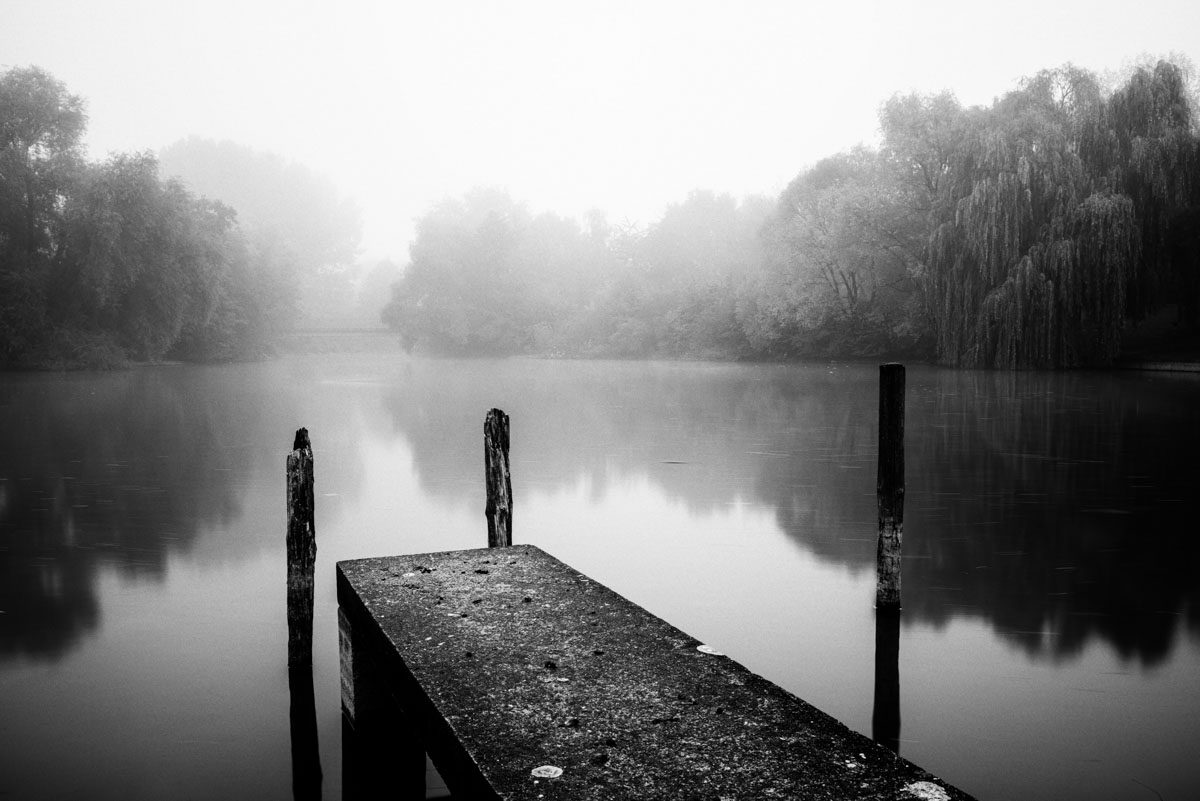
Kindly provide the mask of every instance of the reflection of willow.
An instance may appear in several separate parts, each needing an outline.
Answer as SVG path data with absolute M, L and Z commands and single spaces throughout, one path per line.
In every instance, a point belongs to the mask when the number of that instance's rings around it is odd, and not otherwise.
M 1180 500 L 1200 484 L 1197 466 L 1184 458 L 1200 445 L 1200 431 L 1188 426 L 1200 389 L 1194 381 L 1137 375 L 996 373 L 913 370 L 908 394 L 904 609 L 906 619 L 943 623 L 956 614 L 982 616 L 1032 655 L 1070 656 L 1092 636 L 1111 642 L 1121 654 L 1152 663 L 1166 655 L 1185 607 L 1192 627 L 1200 628 L 1200 596 L 1187 568 L 1197 549 Z M 519 520 L 522 492 L 560 488 L 584 480 L 599 497 L 610 481 L 633 474 L 647 477 L 696 512 L 712 512 L 739 498 L 760 500 L 774 508 L 780 526 L 805 549 L 857 571 L 873 569 L 875 528 L 876 370 L 868 368 L 517 362 L 413 362 L 405 384 L 387 399 L 390 412 L 412 446 L 416 470 L 426 490 L 482 510 L 481 424 L 486 409 L 497 405 L 513 415 L 513 479 Z
M 239 417 L 196 386 L 184 386 L 153 369 L 102 376 L 7 376 L 0 399 L 0 600 L 0 660 L 22 655 L 57 660 L 100 619 L 94 587 L 99 564 L 110 565 L 129 577 L 162 579 L 169 549 L 189 547 L 199 527 L 231 521 L 239 514 L 239 493 L 230 485 L 225 468 L 237 468 L 249 457 L 245 449 L 219 447 L 219 442 L 238 443 L 237 433 L 217 435 Z
M 914 400 L 910 419 L 926 417 L 930 429 L 911 443 L 909 501 L 906 530 L 908 561 L 905 613 L 940 622 L 961 611 L 985 616 L 1008 637 L 1032 653 L 1065 657 L 1079 652 L 1092 635 L 1109 640 L 1121 655 L 1153 664 L 1168 654 L 1182 613 L 1194 629 L 1200 621 L 1200 590 L 1189 567 L 1200 552 L 1187 518 L 1186 498 L 1195 490 L 1200 473 L 1189 457 L 1200 444 L 1200 433 L 1192 423 L 1199 388 L 1194 380 L 1149 377 L 1137 374 L 946 373 Z

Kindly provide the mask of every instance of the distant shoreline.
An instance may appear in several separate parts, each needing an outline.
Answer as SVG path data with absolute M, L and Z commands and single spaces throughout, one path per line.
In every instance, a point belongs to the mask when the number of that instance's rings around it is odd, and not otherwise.
M 1200 373 L 1200 360 L 1179 361 L 1175 360 L 1135 360 L 1115 363 L 1111 369 L 1122 370 L 1135 370 L 1157 372 L 1177 372 Z
M 262 361 L 289 355 L 313 355 L 391 353 L 404 354 L 405 350 L 397 333 L 387 328 L 358 328 L 332 329 L 298 330 L 282 334 L 276 343 L 275 354 L 249 361 Z M 1119 358 L 1111 365 L 1099 367 L 1066 368 L 1050 369 L 1049 372 L 1066 372 L 1076 368 L 1084 370 L 1200 373 L 1200 349 L 1185 348 L 1164 348 L 1156 353 L 1151 349 L 1141 349 Z M 604 359 L 613 358 L 624 361 L 667 359 L 682 361 L 707 361 L 737 363 L 779 363 L 823 361 L 848 362 L 881 362 L 893 360 L 886 356 L 870 358 L 854 357 L 833 357 L 817 359 L 756 359 L 750 361 L 713 356 L 706 358 L 687 358 L 664 356 L 627 357 L 585 356 L 570 354 L 523 353 L 510 356 L 550 359 Z M 78 372 L 103 368 L 57 364 L 0 367 L 0 372 Z M 115 370 L 191 363 L 177 360 L 160 360 L 151 362 L 130 361 L 126 365 L 109 368 Z M 937 367 L 935 362 L 916 359 L 893 359 L 911 364 L 926 364 Z

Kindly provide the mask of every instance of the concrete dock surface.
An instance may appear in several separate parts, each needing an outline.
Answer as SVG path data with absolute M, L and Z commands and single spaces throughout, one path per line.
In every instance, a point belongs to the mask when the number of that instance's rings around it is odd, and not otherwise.
M 532 545 L 341 561 L 336 572 L 343 638 L 343 704 L 351 721 L 368 719 L 373 711 L 363 706 L 385 696 L 405 711 L 406 723 L 437 766 L 455 798 L 522 799 L 966 799 L 970 797 L 600 584 Z

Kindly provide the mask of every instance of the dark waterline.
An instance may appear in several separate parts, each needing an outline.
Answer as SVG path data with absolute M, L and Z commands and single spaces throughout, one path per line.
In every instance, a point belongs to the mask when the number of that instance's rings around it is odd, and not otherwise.
M 5 375 L 0 393 L 0 791 L 18 798 L 291 798 L 294 744 L 284 618 L 283 461 L 296 426 L 312 430 L 317 468 L 318 580 L 314 684 L 323 798 L 341 797 L 334 561 L 340 558 L 482 546 L 486 540 L 480 434 L 485 411 L 496 405 L 511 414 L 515 541 L 534 542 L 862 731 L 895 740 L 901 753 L 981 798 L 1150 798 L 1200 795 L 1200 769 L 1190 754 L 1200 737 L 1200 590 L 1189 510 L 1198 485 L 1200 382 L 1193 376 L 1133 373 L 985 373 L 909 368 L 904 604 L 898 635 L 877 634 L 873 609 L 876 373 L 874 367 L 512 361 L 434 362 L 378 355 L 293 357 L 265 365 L 157 368 L 102 375 Z M 897 639 L 897 701 L 880 706 L 876 655 Z

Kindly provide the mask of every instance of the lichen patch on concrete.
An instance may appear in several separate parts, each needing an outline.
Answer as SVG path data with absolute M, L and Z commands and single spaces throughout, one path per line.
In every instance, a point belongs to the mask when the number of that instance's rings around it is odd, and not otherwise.
M 925 781 L 921 781 L 906 785 L 903 789 L 904 793 L 913 798 L 920 799 L 920 801 L 949 801 L 950 795 L 941 787 L 931 782 Z

